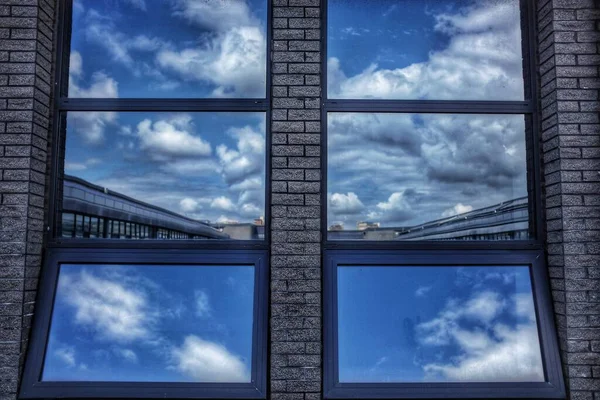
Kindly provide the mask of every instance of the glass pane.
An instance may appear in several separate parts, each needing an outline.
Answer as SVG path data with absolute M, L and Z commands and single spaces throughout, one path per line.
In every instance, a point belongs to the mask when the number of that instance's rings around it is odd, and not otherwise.
M 264 98 L 266 93 L 266 16 L 267 2 L 263 0 L 127 0 L 74 0 L 73 9 L 69 79 L 69 97 L 94 98 L 215 98 Z
M 120 381 L 143 382 L 250 382 L 251 371 L 254 277 L 254 266 L 178 266 L 122 265 L 86 265 L 62 264 L 60 271 L 42 377 L 42 381 Z
M 328 118 L 328 234 L 330 239 L 399 240 L 516 240 L 529 238 L 529 225 L 525 131 L 525 122 L 523 115 L 386 114 L 347 113 L 329 113 Z
M 106 238 L 123 239 L 138 238 L 132 235 L 132 223 L 143 225 L 148 233 L 142 239 L 263 239 L 265 199 L 265 113 L 211 113 L 69 112 L 67 116 L 63 211 L 77 215 L 77 237 L 82 237 L 82 215 L 105 218 L 108 230 L 102 232 Z
M 532 291 L 528 267 L 422 267 L 410 266 L 394 267 L 371 266 L 367 267 L 338 267 L 338 314 L 339 382 L 542 382 L 544 377 Z
M 353 0 L 330 0 L 328 12 L 328 98 L 346 98 L 468 100 L 524 100 L 521 24 L 519 0 L 387 0 L 375 1 Z

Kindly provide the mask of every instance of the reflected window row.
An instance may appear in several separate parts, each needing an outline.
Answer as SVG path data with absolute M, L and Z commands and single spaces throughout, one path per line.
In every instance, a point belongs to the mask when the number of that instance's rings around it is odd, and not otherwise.
M 61 236 L 64 238 L 94 238 L 117 239 L 144 239 L 181 240 L 204 240 L 210 238 L 206 236 L 196 235 L 175 230 L 125 221 L 74 213 L 63 212 L 62 217 L 62 232 Z

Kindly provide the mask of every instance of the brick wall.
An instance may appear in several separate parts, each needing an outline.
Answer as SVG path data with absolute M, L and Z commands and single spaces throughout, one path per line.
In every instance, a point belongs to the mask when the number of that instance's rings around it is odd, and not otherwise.
M 600 63 L 599 40 L 600 1 L 591 0 L 540 0 L 538 4 L 538 33 L 541 88 L 543 157 L 545 179 L 548 259 L 562 356 L 567 385 L 572 399 L 583 400 L 600 399 L 600 158 L 599 90 L 598 67 Z
M 320 155 L 320 36 L 320 0 L 274 0 L 273 12 L 272 97 L 272 206 L 271 309 L 270 398 L 284 400 L 313 400 L 321 397 L 321 320 L 320 195 L 321 186 Z
M 40 266 L 44 220 L 44 203 L 47 145 L 49 126 L 52 73 L 54 10 L 53 0 L 0 0 L 0 400 L 16 398 L 19 374 L 27 344 Z
M 600 6 L 595 0 L 538 0 L 538 20 L 544 174 L 548 258 L 564 367 L 571 398 L 578 400 L 600 400 L 600 147 L 598 53 Z M 273 0 L 272 55 L 272 164 L 272 226 L 269 393 L 271 398 L 286 400 L 316 400 L 321 397 L 322 343 L 320 196 L 321 182 L 320 158 L 321 126 L 320 0 Z M 44 182 L 52 80 L 53 0 L 0 0 L 0 400 L 14 399 L 26 346 L 41 259 L 44 210 Z

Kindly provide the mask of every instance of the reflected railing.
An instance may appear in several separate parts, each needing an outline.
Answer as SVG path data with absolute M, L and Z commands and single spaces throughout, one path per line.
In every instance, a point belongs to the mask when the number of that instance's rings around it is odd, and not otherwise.
M 520 197 L 497 204 L 448 217 L 423 223 L 418 225 L 405 227 L 379 227 L 377 223 L 362 222 L 358 224 L 358 230 L 345 230 L 338 226 L 329 227 L 328 236 L 329 240 L 466 240 L 525 240 L 530 238 L 528 222 L 529 218 L 528 197 Z

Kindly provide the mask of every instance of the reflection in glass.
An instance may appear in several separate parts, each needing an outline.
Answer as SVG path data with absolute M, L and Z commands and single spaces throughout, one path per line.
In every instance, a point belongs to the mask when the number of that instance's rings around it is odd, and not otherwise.
M 344 382 L 543 382 L 544 377 L 532 291 L 528 267 L 454 267 L 371 266 L 367 267 L 338 267 L 338 321 L 339 381 Z
M 139 265 L 86 265 L 64 264 L 61 265 L 42 377 L 42 381 L 212 382 L 250 382 L 252 351 L 254 266 L 173 266 Z
M 61 237 L 77 238 L 196 240 L 213 239 L 264 239 L 265 113 L 214 113 L 68 112 L 66 124 L 66 146 L 63 188 L 63 225 Z
M 525 121 L 523 115 L 413 114 L 328 113 L 328 237 L 333 240 L 351 239 L 372 240 L 517 240 L 530 238 L 525 133 Z
M 115 0 L 74 0 L 73 4 L 69 72 L 69 97 L 78 98 L 245 98 L 264 98 L 266 93 L 266 16 L 267 0 L 207 0 L 199 1 L 177 0 L 168 1 L 160 0 L 125 1 Z
M 519 0 L 384 0 L 380 1 L 350 0 L 329 0 L 328 5 L 328 27 L 327 31 L 328 49 L 328 98 L 418 99 L 443 100 L 524 100 L 523 70 Z

